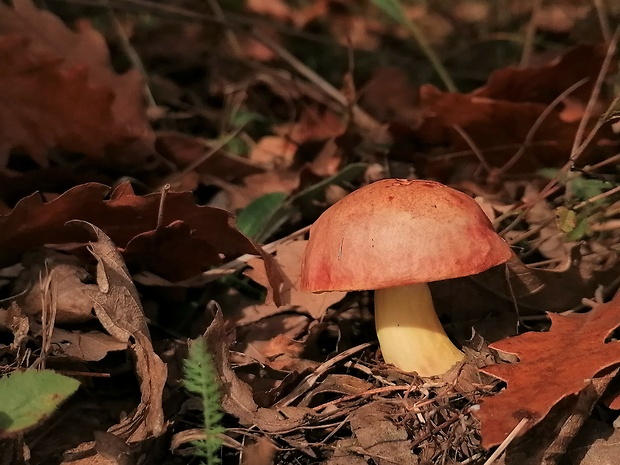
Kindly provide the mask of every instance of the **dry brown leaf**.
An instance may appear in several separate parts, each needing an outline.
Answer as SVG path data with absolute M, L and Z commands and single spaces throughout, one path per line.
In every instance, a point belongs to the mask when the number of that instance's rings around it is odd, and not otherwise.
M 282 305 L 278 306 L 273 303 L 269 303 L 247 307 L 243 311 L 243 315 L 236 321 L 237 325 L 244 325 L 274 314 L 295 311 L 306 314 L 317 320 L 321 319 L 328 308 L 343 299 L 347 292 L 333 292 L 316 294 L 308 292 L 304 292 L 299 289 L 302 257 L 306 247 L 307 241 L 300 240 L 286 242 L 276 247 L 275 258 L 284 276 L 285 281 L 281 290 Z M 261 260 L 252 259 L 247 263 L 252 269 L 244 273 L 263 286 L 268 287 L 264 266 Z
M 67 222 L 74 219 L 84 220 L 102 229 L 123 252 L 127 260 L 173 281 L 185 279 L 196 275 L 212 266 L 246 253 L 259 255 L 265 259 L 270 282 L 274 287 L 276 300 L 279 296 L 280 275 L 271 255 L 264 252 L 260 246 L 245 236 L 234 227 L 233 215 L 219 208 L 197 206 L 190 192 L 169 192 L 165 199 L 161 227 L 157 227 L 161 197 L 160 193 L 136 196 L 129 184 L 122 184 L 111 192 L 109 187 L 94 183 L 89 183 L 72 188 L 51 202 L 44 202 L 37 193 L 21 200 L 8 215 L 0 216 L 0 229 L 4 232 L 0 238 L 0 267 L 19 262 L 23 253 L 29 249 L 51 243 L 83 242 L 88 238 L 82 229 L 66 227 Z
M 299 187 L 301 169 L 286 169 L 278 168 L 267 172 L 247 176 L 244 178 L 242 186 L 233 186 L 228 188 L 227 191 L 231 198 L 230 210 L 236 210 L 245 207 L 254 200 L 263 195 L 276 192 L 290 193 Z
M 193 169 L 198 173 L 210 175 L 228 181 L 239 179 L 252 174 L 264 173 L 264 167 L 245 158 L 220 150 L 207 157 L 204 156 L 210 151 L 210 145 L 203 139 L 173 131 L 157 132 L 156 148 L 159 152 L 181 170 L 185 169 L 199 160 L 205 160 Z
M 146 118 L 146 112 L 142 100 L 142 78 L 136 70 L 118 76 L 110 66 L 109 54 L 103 37 L 85 21 L 79 23 L 76 31 L 72 31 L 51 13 L 37 9 L 30 0 L 15 0 L 12 8 L 0 3 L 0 97 L 4 103 L 0 112 L 0 154 L 5 165 L 8 152 L 14 148 L 24 149 L 42 165 L 46 165 L 46 151 L 56 147 L 85 154 L 107 163 L 132 164 L 144 164 L 146 157 L 154 157 L 153 143 L 154 136 Z M 116 148 L 131 149 L 132 157 L 128 159 L 125 152 L 111 158 Z
M 511 302 L 516 299 L 522 314 L 540 313 L 546 311 L 559 312 L 574 308 L 581 305 L 581 299 L 585 296 L 592 296 L 599 285 L 609 286 L 617 277 L 620 270 L 620 261 L 616 261 L 603 269 L 593 270 L 585 261 L 586 256 L 580 256 L 580 248 L 574 248 L 571 255 L 559 266 L 553 270 L 540 269 L 527 266 L 516 256 L 507 262 L 506 266 L 509 270 L 510 286 L 506 279 L 506 268 L 498 267 L 468 278 L 472 280 L 495 295 Z
M 345 129 L 342 117 L 330 110 L 322 109 L 312 106 L 305 106 L 302 111 L 299 120 L 295 122 L 282 124 L 274 128 L 274 132 L 278 135 L 292 141 L 297 144 L 302 144 L 309 141 L 317 141 L 324 140 L 339 136 L 344 133 Z
M 85 221 L 73 221 L 91 231 L 97 240 L 90 243 L 89 250 L 97 260 L 97 278 L 98 290 L 87 292 L 93 301 L 95 312 L 100 322 L 106 330 L 120 342 L 130 342 L 130 350 L 135 358 L 135 367 L 137 376 L 140 382 L 141 402 L 135 410 L 118 424 L 110 428 L 110 432 L 129 442 L 135 442 L 159 436 L 165 431 L 164 416 L 162 404 L 163 389 L 166 381 L 167 369 L 165 365 L 153 349 L 148 328 L 138 293 L 120 254 L 114 244 L 104 232 L 95 226 Z
M 89 275 L 87 271 L 81 266 L 78 259 L 70 255 L 63 254 L 47 249 L 40 249 L 31 253 L 27 253 L 22 261 L 24 268 L 15 284 L 14 291 L 17 296 L 16 300 L 25 314 L 30 315 L 40 315 L 42 308 L 42 294 L 41 283 L 45 276 L 49 275 L 55 294 L 56 316 L 55 321 L 59 323 L 74 323 L 87 321 L 94 318 L 92 311 L 93 305 L 92 301 L 85 290 L 97 288 L 97 285 L 83 283 Z
M 496 71 L 491 74 L 486 85 L 474 91 L 471 95 L 479 97 L 515 102 L 550 103 L 564 91 L 574 84 L 583 79 L 588 80 L 570 96 L 584 102 L 588 100 L 604 60 L 607 48 L 603 43 L 595 46 L 582 44 L 575 47 L 550 63 L 540 66 L 534 66 L 525 68 L 514 66 L 507 67 Z M 613 65 L 609 72 L 613 72 Z
M 242 465 L 271 465 L 277 451 L 277 448 L 273 441 L 266 436 L 261 436 L 253 443 L 245 446 L 242 453 L 243 458 Z
M 541 421 L 557 403 L 571 396 L 576 396 L 589 386 L 605 370 L 620 364 L 620 354 L 617 341 L 607 341 L 613 332 L 620 324 L 620 292 L 611 302 L 597 306 L 587 314 L 573 314 L 566 316 L 548 313 L 552 322 L 551 329 L 545 333 L 530 332 L 491 344 L 491 348 L 518 356 L 520 361 L 515 364 L 504 364 L 488 366 L 483 371 L 506 382 L 508 386 L 500 393 L 484 400 L 478 413 L 481 423 L 483 447 L 489 448 L 501 443 L 523 418 L 527 420 L 525 432 Z
M 51 355 L 59 357 L 68 357 L 88 362 L 101 360 L 110 352 L 126 350 L 128 347 L 128 342 L 119 341 L 115 338 L 104 333 L 96 331 L 82 332 L 74 330 L 70 331 L 55 327 L 51 339 Z M 33 324 L 33 331 L 39 331 L 42 329 L 38 326 Z
M 297 145 L 280 136 L 263 136 L 252 149 L 249 155 L 249 159 L 255 162 L 269 167 L 280 166 L 291 166 L 297 149 Z
M 418 465 L 418 458 L 411 451 L 411 442 L 408 438 L 408 434 L 406 429 L 392 421 L 392 406 L 376 401 L 360 407 L 350 417 L 351 428 L 361 448 L 379 465 L 391 465 L 395 463 L 403 465 Z
M 296 428 L 311 420 L 316 415 L 312 409 L 286 406 L 276 409 L 259 407 L 254 400 L 252 392 L 248 384 L 240 380 L 230 365 L 225 328 L 225 324 L 222 313 L 218 311 L 213 321 L 205 333 L 205 338 L 221 383 L 227 387 L 222 396 L 221 404 L 224 411 L 236 417 L 242 425 L 247 426 L 253 425 L 263 432 L 270 433 L 286 432 Z
M 316 342 L 325 325 L 314 322 L 306 316 L 292 313 L 283 313 L 268 317 L 239 329 L 237 338 L 238 342 L 234 347 L 235 351 L 242 352 L 249 358 L 278 371 L 297 372 L 302 372 L 315 369 L 320 363 L 309 359 L 312 354 L 316 357 Z
M 508 67 L 494 72 L 485 86 L 468 94 L 444 92 L 430 85 L 421 86 L 417 103 L 409 96 L 412 92 L 401 73 L 395 72 L 397 80 L 383 79 L 378 85 L 376 79 L 372 81 L 373 87 L 383 84 L 389 88 L 395 86 L 402 90 L 395 95 L 404 95 L 403 106 L 394 110 L 395 105 L 387 97 L 384 105 L 380 98 L 372 97 L 373 89 L 369 89 L 371 102 L 385 113 L 393 113 L 391 130 L 396 142 L 392 149 L 391 159 L 411 160 L 413 152 L 422 150 L 430 155 L 419 155 L 413 160 L 419 162 L 418 175 L 449 180 L 453 175 L 463 176 L 458 168 L 461 163 L 478 163 L 472 148 L 473 143 L 490 167 L 502 167 L 510 162 L 506 170 L 530 173 L 538 168 L 563 165 L 570 155 L 575 134 L 589 96 L 604 59 L 606 46 L 583 46 L 575 48 L 551 64 L 527 68 Z M 608 126 L 603 126 L 578 160 L 580 164 L 590 164 L 603 159 L 612 152 L 616 139 Z M 539 121 L 551 102 L 573 85 L 585 79 L 584 84 L 571 94 L 567 108 L 561 103 Z M 597 104 L 585 130 L 592 128 L 603 106 Z M 436 147 L 449 154 L 459 153 L 458 158 L 436 155 Z M 613 73 L 615 62 L 608 72 Z M 530 143 L 524 147 L 526 139 Z

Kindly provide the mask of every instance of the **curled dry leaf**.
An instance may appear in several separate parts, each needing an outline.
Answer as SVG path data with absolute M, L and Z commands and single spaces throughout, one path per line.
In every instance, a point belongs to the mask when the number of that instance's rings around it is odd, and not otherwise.
M 278 408 L 265 408 L 259 407 L 254 400 L 252 392 L 248 384 L 240 380 L 230 365 L 224 319 L 222 313 L 218 311 L 213 321 L 205 333 L 205 338 L 221 383 L 226 387 L 222 394 L 221 406 L 225 412 L 236 417 L 243 426 L 254 426 L 266 433 L 284 433 L 295 429 L 310 421 L 315 414 L 312 409 L 286 406 Z
M 528 420 L 523 433 L 541 421 L 557 403 L 568 397 L 578 395 L 591 384 L 605 370 L 620 364 L 620 353 L 617 341 L 609 341 L 610 336 L 620 325 L 620 293 L 611 302 L 597 306 L 588 313 L 565 316 L 549 313 L 552 322 L 551 329 L 545 333 L 530 332 L 491 344 L 491 348 L 518 356 L 520 361 L 515 364 L 503 364 L 487 366 L 483 371 L 506 382 L 507 387 L 497 395 L 484 400 L 477 414 L 481 421 L 482 445 L 487 449 L 501 443 L 522 419 Z
M 276 247 L 275 258 L 283 274 L 284 282 L 281 291 L 282 305 L 280 306 L 268 301 L 263 304 L 250 306 L 243 309 L 243 313 L 236 321 L 237 325 L 244 325 L 278 313 L 284 313 L 294 311 L 306 314 L 317 320 L 321 319 L 328 308 L 344 298 L 347 292 L 332 292 L 316 294 L 308 292 L 304 292 L 299 289 L 299 285 L 301 270 L 301 263 L 307 242 L 303 240 L 282 243 Z M 247 263 L 252 269 L 245 272 L 246 275 L 258 283 L 269 289 L 269 284 L 263 260 L 253 259 Z
M 34 194 L 21 200 L 9 214 L 0 217 L 0 228 L 3 232 L 0 242 L 0 266 L 5 266 L 18 262 L 23 253 L 31 248 L 51 243 L 85 242 L 88 237 L 81 228 L 70 228 L 65 225 L 68 221 L 79 219 L 92 223 L 109 235 L 114 244 L 122 250 L 130 265 L 134 263 L 139 264 L 141 269 L 155 272 L 167 279 L 175 281 L 195 276 L 212 266 L 246 253 L 260 256 L 264 260 L 270 284 L 273 288 L 275 297 L 279 299 L 280 274 L 273 258 L 258 245 L 235 228 L 233 217 L 229 212 L 216 208 L 196 205 L 190 192 L 169 192 L 166 197 L 160 228 L 157 223 L 161 197 L 160 193 L 136 196 L 129 184 L 122 184 L 111 192 L 109 187 L 94 183 L 88 183 L 73 188 L 49 202 L 44 202 L 39 194 Z
M 165 431 L 162 397 L 167 374 L 166 366 L 154 351 L 139 296 L 121 256 L 111 239 L 100 229 L 93 225 L 83 221 L 73 221 L 90 230 L 95 235 L 96 241 L 90 243 L 89 250 L 97 260 L 97 279 L 98 289 L 87 292 L 93 301 L 96 315 L 103 326 L 113 337 L 122 342 L 129 342 L 129 347 L 135 359 L 137 377 L 140 381 L 141 401 L 137 409 L 118 424 L 108 430 L 130 443 L 161 435 Z
M 118 76 L 111 68 L 108 49 L 102 36 L 85 21 L 79 23 L 77 31 L 72 31 L 58 18 L 50 13 L 35 7 L 31 0 L 14 0 L 12 8 L 0 3 L 0 99 L 4 102 L 0 111 L 0 165 L 6 164 L 9 151 L 14 148 L 25 150 L 41 165 L 46 165 L 46 154 L 49 149 L 56 148 L 83 153 L 102 162 L 128 164 L 126 156 L 112 156 L 115 148 L 125 148 L 124 155 L 130 150 L 132 154 L 129 164 L 143 165 L 146 158 L 155 155 L 153 148 L 154 135 L 148 123 L 142 99 L 143 79 L 136 70 Z
M 41 283 L 44 277 L 48 275 L 54 290 L 55 296 L 56 314 L 55 321 L 59 323 L 74 323 L 87 321 L 93 318 L 92 309 L 94 305 L 85 290 L 97 288 L 97 285 L 83 283 L 88 276 L 88 272 L 81 266 L 78 259 L 70 255 L 61 254 L 49 249 L 40 249 L 31 253 L 27 253 L 22 261 L 24 268 L 15 284 L 14 291 L 17 295 L 16 300 L 25 314 L 30 315 L 40 315 L 42 308 L 42 294 Z
M 128 341 L 120 341 L 113 337 L 102 332 L 94 331 L 85 332 L 75 331 L 67 331 L 61 328 L 55 327 L 51 339 L 51 346 L 50 355 L 62 357 L 60 356 L 68 357 L 88 362 L 102 360 L 109 352 L 126 350 L 128 347 Z M 42 328 L 35 324 L 33 324 L 33 331 L 42 331 Z

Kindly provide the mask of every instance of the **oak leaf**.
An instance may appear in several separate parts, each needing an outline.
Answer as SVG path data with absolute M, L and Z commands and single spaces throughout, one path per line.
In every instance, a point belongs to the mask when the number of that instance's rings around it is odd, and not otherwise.
M 56 148 L 82 153 L 100 161 L 137 164 L 154 155 L 154 134 L 148 123 L 142 95 L 143 81 L 139 73 L 133 70 L 121 75 L 116 74 L 110 64 L 109 54 L 104 38 L 85 21 L 79 22 L 76 31 L 69 29 L 60 19 L 48 12 L 36 8 L 30 0 L 14 0 L 12 8 L 0 3 L 0 99 L 4 103 L 0 109 L 0 165 L 6 164 L 8 153 L 15 148 L 25 150 L 42 166 L 46 165 L 46 154 L 49 149 Z M 113 156 L 120 147 L 127 149 L 123 156 Z M 130 145 L 132 155 L 129 161 L 126 155 Z
M 489 346 L 499 351 L 516 355 L 520 361 L 515 364 L 501 364 L 485 367 L 482 371 L 506 382 L 507 386 L 501 393 L 484 400 L 477 414 L 481 422 L 482 444 L 486 449 L 500 444 L 523 419 L 527 420 L 523 433 L 539 423 L 557 403 L 568 397 L 580 394 L 602 371 L 620 364 L 619 342 L 609 340 L 613 332 L 620 324 L 620 293 L 609 303 L 599 305 L 586 314 L 563 315 L 548 313 L 552 323 L 550 331 L 544 333 L 530 332 L 494 343 Z
M 260 255 L 265 261 L 270 283 L 278 297 L 281 277 L 273 258 L 254 242 L 235 228 L 233 214 L 218 208 L 196 205 L 191 192 L 169 192 L 165 199 L 159 225 L 158 220 L 162 194 L 157 193 L 141 196 L 135 195 L 129 184 L 123 184 L 112 190 L 107 186 L 95 183 L 88 183 L 72 188 L 50 202 L 44 202 L 39 194 L 34 194 L 21 200 L 9 214 L 0 216 L 0 230 L 4 231 L 0 239 L 0 266 L 7 266 L 18 262 L 26 250 L 47 244 L 60 244 L 86 241 L 88 237 L 83 229 L 64 225 L 69 221 L 78 219 L 89 222 L 103 230 L 121 250 L 130 265 L 158 273 L 164 278 L 174 281 L 186 279 L 226 260 L 245 254 Z

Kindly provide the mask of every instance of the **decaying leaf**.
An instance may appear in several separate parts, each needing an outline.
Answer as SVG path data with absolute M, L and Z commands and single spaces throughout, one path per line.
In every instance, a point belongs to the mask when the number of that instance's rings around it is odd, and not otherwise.
M 32 248 L 52 243 L 86 242 L 87 237 L 82 229 L 64 225 L 69 221 L 77 219 L 89 222 L 104 231 L 123 252 L 129 263 L 138 263 L 140 268 L 160 273 L 165 279 L 178 280 L 194 276 L 214 265 L 246 253 L 259 255 L 264 259 L 270 283 L 274 290 L 276 299 L 279 298 L 280 274 L 272 257 L 263 251 L 261 247 L 238 231 L 234 226 L 233 215 L 221 209 L 196 205 L 190 192 L 169 192 L 166 196 L 160 228 L 158 222 L 161 194 L 135 195 L 129 184 L 122 184 L 111 192 L 109 187 L 94 183 L 87 183 L 73 188 L 49 202 L 44 202 L 39 194 L 34 194 L 21 200 L 9 214 L 0 217 L 0 228 L 3 232 L 0 242 L 0 266 L 7 266 L 20 260 L 23 253 Z
M 298 290 L 301 270 L 301 263 L 307 242 L 303 240 L 285 242 L 277 246 L 275 258 L 281 269 L 285 280 L 281 291 L 282 305 L 278 306 L 272 302 L 259 305 L 253 305 L 244 309 L 243 314 L 237 321 L 237 325 L 244 325 L 276 313 L 282 313 L 294 310 L 308 315 L 315 319 L 320 320 L 328 308 L 343 299 L 347 292 L 334 292 L 315 294 Z M 268 279 L 262 259 L 252 259 L 247 264 L 253 268 L 244 273 L 262 286 L 269 288 Z
M 482 443 L 486 449 L 501 443 L 522 419 L 527 419 L 526 430 L 531 428 L 543 419 L 558 402 L 570 396 L 577 395 L 591 384 L 593 380 L 605 370 L 620 365 L 620 354 L 617 341 L 608 339 L 620 324 L 620 293 L 611 302 L 597 306 L 588 313 L 565 316 L 549 313 L 552 322 L 551 329 L 545 333 L 530 332 L 491 344 L 491 348 L 518 356 L 520 361 L 515 364 L 503 364 L 488 366 L 483 371 L 506 382 L 507 388 L 495 396 L 484 400 L 478 415 L 481 421 Z
M 79 260 L 70 255 L 64 255 L 49 249 L 41 249 L 26 255 L 22 261 L 24 268 L 15 284 L 14 292 L 17 296 L 16 300 L 25 314 L 30 315 L 40 315 L 42 308 L 42 299 L 41 280 L 48 275 L 53 285 L 55 296 L 56 314 L 55 321 L 59 323 L 69 322 L 74 323 L 87 321 L 93 318 L 92 310 L 93 304 L 84 289 L 97 289 L 96 285 L 83 283 L 88 276 L 88 272 L 80 265 Z
M 242 465 L 272 465 L 277 449 L 274 443 L 266 436 L 262 436 L 255 442 L 245 446 L 243 450 L 243 460 Z
M 50 13 L 36 8 L 30 0 L 14 0 L 12 8 L 0 3 L 0 98 L 3 103 L 0 113 L 0 165 L 6 164 L 8 152 L 15 147 L 27 151 L 43 166 L 47 165 L 47 150 L 56 147 L 85 154 L 106 163 L 143 164 L 145 157 L 154 155 L 153 145 L 154 135 L 147 121 L 145 107 L 142 103 L 142 78 L 136 70 L 118 76 L 111 67 L 108 49 L 102 36 L 85 21 L 79 23 L 77 31 L 72 31 L 58 18 Z M 122 147 L 128 150 L 131 144 L 132 156 L 129 160 L 119 154 L 111 159 L 112 149 Z
M 222 409 L 227 413 L 236 417 L 242 425 L 254 425 L 262 431 L 268 433 L 286 432 L 299 427 L 309 421 L 316 414 L 313 410 L 308 408 L 284 406 L 277 409 L 259 407 L 254 400 L 252 392 L 248 384 L 240 380 L 231 368 L 222 313 L 218 312 L 204 335 L 220 379 L 221 384 L 227 387 L 222 396 Z
M 51 339 L 51 350 L 48 354 L 59 357 L 67 357 L 88 362 L 102 360 L 109 352 L 126 350 L 129 344 L 128 341 L 123 342 L 105 333 L 96 331 L 82 332 L 74 330 L 70 331 L 55 327 Z M 38 325 L 34 324 L 32 328 L 34 332 L 41 331 L 41 329 Z
M 418 465 L 418 460 L 411 450 L 411 442 L 408 438 L 408 433 L 404 427 L 396 425 L 390 418 L 390 407 L 380 402 L 372 402 L 356 410 L 350 419 L 351 427 L 359 445 L 370 458 L 379 465 L 386 465 L 396 463 L 404 465 Z
M 529 172 L 533 169 L 561 165 L 568 159 L 579 121 L 584 114 L 585 106 L 602 65 L 606 50 L 605 46 L 580 45 L 549 64 L 524 68 L 510 67 L 494 72 L 485 86 L 467 94 L 444 92 L 428 84 L 420 86 L 418 98 L 413 98 L 402 72 L 379 73 L 378 78 L 388 82 L 372 81 L 369 99 L 374 109 L 393 123 L 392 131 L 397 141 L 392 158 L 412 159 L 410 147 L 445 148 L 448 153 L 469 154 L 457 158 L 436 156 L 433 149 L 427 156 L 416 157 L 424 176 L 448 179 L 459 171 L 453 161 L 468 160 L 476 161 L 471 144 L 482 154 L 487 165 L 515 172 Z M 614 135 L 604 126 L 580 158 L 579 163 L 590 163 L 602 159 L 609 153 L 606 147 Z M 550 103 L 573 85 L 583 81 L 579 87 L 543 118 L 541 118 Z M 392 99 L 382 99 L 383 85 L 396 86 L 400 90 L 395 94 L 405 96 L 396 106 Z M 589 127 L 593 125 L 602 107 L 594 111 Z M 377 95 L 373 95 L 373 88 L 377 88 Z M 613 73 L 614 63 L 608 72 Z
M 135 358 L 136 372 L 139 379 L 142 397 L 140 404 L 137 409 L 109 431 L 130 442 L 134 442 L 161 435 L 165 429 L 162 402 L 163 389 L 166 381 L 167 370 L 166 366 L 154 351 L 139 296 L 121 256 L 118 252 L 115 245 L 105 233 L 95 226 L 83 221 L 76 222 L 89 230 L 96 236 L 96 241 L 90 243 L 89 251 L 97 258 L 97 279 L 98 289 L 87 292 L 93 301 L 96 314 L 100 322 L 109 333 L 121 342 L 130 341 L 130 350 Z

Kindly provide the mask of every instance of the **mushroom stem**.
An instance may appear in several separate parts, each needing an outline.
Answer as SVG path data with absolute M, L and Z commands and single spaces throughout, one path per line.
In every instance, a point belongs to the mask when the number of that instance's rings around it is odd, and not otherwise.
M 407 372 L 415 372 L 424 377 L 440 375 L 446 372 L 454 365 L 463 360 L 464 354 L 454 346 L 446 334 L 435 312 L 430 291 L 426 282 L 402 286 L 386 288 L 375 291 L 375 321 L 378 337 L 384 360 Z

